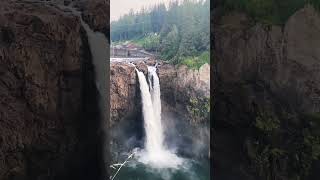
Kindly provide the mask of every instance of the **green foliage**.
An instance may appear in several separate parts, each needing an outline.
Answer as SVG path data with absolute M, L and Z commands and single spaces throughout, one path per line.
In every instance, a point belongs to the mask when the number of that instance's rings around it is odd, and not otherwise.
M 179 47 L 179 33 L 177 27 L 174 25 L 169 33 L 162 39 L 161 48 L 161 54 L 163 59 L 171 59 L 175 57 L 178 51 Z
M 226 11 L 239 11 L 247 13 L 250 17 L 259 22 L 267 24 L 280 24 L 278 25 L 284 24 L 291 15 L 299 9 L 305 6 L 306 3 L 309 3 L 316 7 L 320 7 L 319 0 L 280 0 L 282 1 L 276 0 L 225 0 L 222 5 Z
M 164 4 L 159 4 L 147 10 L 142 8 L 141 11 L 136 13 L 132 12 L 111 23 L 111 38 L 113 42 L 128 40 L 133 40 L 148 50 L 153 51 L 157 51 L 162 59 L 166 60 L 174 64 L 179 64 L 188 57 L 187 64 L 192 64 L 190 60 L 206 61 L 205 57 L 199 57 L 204 52 L 209 52 L 210 44 L 210 0 L 203 0 L 199 1 L 195 0 L 185 0 L 180 3 L 177 1 L 171 1 L 167 9 Z M 160 36 L 150 36 L 150 34 L 155 34 L 156 32 Z M 194 65 L 198 67 L 198 62 Z
M 210 64 L 210 53 L 207 51 L 203 52 L 200 56 L 195 57 L 191 57 L 181 58 L 184 59 L 180 61 L 180 64 L 183 64 L 188 66 L 189 68 L 194 69 L 199 69 L 202 65 L 206 63 Z
M 160 44 L 160 37 L 159 35 L 154 33 L 151 33 L 145 36 L 145 37 L 134 40 L 132 42 L 139 45 L 145 49 L 145 50 L 150 51 L 157 51 Z
M 313 7 L 319 11 L 320 9 L 320 0 L 306 0 L 307 2 L 308 3 L 312 5 Z
M 184 58 L 181 62 L 181 64 L 183 64 L 189 67 L 189 68 L 193 68 L 194 69 L 198 68 L 196 64 L 197 57 L 186 57 L 188 58 Z
M 314 136 L 312 134 L 308 133 L 304 135 L 304 144 L 308 150 L 309 152 L 310 150 L 310 154 L 313 160 L 318 160 L 320 156 L 320 137 Z
M 251 139 L 247 139 L 246 142 L 246 146 L 248 154 L 248 156 L 250 159 L 251 163 L 251 167 L 255 172 L 258 176 L 263 177 L 263 179 L 271 179 L 272 174 L 274 174 L 274 167 L 278 167 L 277 161 L 278 162 L 282 159 L 283 159 L 287 156 L 287 152 L 283 149 L 273 146 L 275 145 L 269 145 L 271 144 L 266 145 L 260 142 L 257 142 Z
M 207 121 L 209 120 L 210 108 L 210 99 L 209 97 L 199 98 L 191 97 L 189 100 L 189 105 L 187 105 L 187 109 L 190 114 L 191 114 L 192 120 L 194 122 L 200 122 Z
M 266 133 L 269 133 L 280 128 L 280 121 L 274 116 L 270 114 L 263 111 L 264 112 L 260 112 L 258 116 L 256 118 L 255 126 L 260 130 Z
M 286 153 L 286 151 L 278 148 L 274 148 L 270 150 L 270 154 L 274 157 L 278 158 L 284 156 Z
M 320 161 L 320 136 L 319 132 L 320 126 L 320 113 L 304 114 L 299 116 L 288 113 L 284 113 L 280 116 L 263 109 L 262 108 L 254 120 L 255 124 L 252 130 L 256 133 L 252 133 L 246 138 L 248 139 L 246 145 L 249 159 L 251 160 L 251 166 L 259 177 L 263 177 L 266 179 L 272 179 L 274 174 L 278 174 L 289 173 L 286 175 L 293 179 L 305 179 L 310 173 L 311 168 L 314 161 Z M 281 122 L 286 122 L 285 125 L 281 125 Z M 296 123 L 289 123 L 294 121 Z
M 201 64 L 202 65 L 206 63 L 210 64 L 210 52 L 208 51 L 206 51 L 202 53 L 199 57 L 199 63 L 198 63 L 200 66 L 201 68 Z

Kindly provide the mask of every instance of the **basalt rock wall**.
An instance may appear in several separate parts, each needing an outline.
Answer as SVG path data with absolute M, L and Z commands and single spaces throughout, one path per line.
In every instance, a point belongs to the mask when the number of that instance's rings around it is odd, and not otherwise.
M 6 180 L 17 179 L 97 179 L 102 178 L 102 152 L 100 152 L 102 144 L 99 132 L 99 110 L 97 98 L 97 90 L 95 86 L 94 68 L 91 61 L 91 56 L 85 32 L 81 26 L 80 19 L 70 12 L 61 10 L 56 6 L 37 2 L 23 1 L 5 1 L 0 1 L 0 143 L 0 179 Z
M 317 153 L 318 141 L 309 141 L 308 139 L 319 138 L 317 131 L 320 127 L 315 124 L 319 119 L 317 115 L 320 111 L 320 51 L 319 47 L 320 41 L 320 13 L 311 6 L 306 6 L 293 14 L 283 26 L 257 23 L 244 13 L 234 12 L 229 12 L 223 15 L 215 14 L 213 33 L 215 87 L 214 91 L 213 134 L 214 139 L 213 143 L 214 161 L 213 168 L 217 179 L 267 179 L 313 179 L 319 170 L 319 156 L 310 154 Z

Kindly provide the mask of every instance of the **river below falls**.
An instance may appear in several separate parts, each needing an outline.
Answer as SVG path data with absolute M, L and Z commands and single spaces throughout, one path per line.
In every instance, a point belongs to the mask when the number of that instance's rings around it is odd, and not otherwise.
M 186 159 L 184 165 L 177 169 L 171 168 L 153 168 L 134 159 L 126 163 L 126 165 L 122 167 L 117 175 L 113 180 L 210 180 L 210 165 L 209 160 L 198 161 L 194 160 Z M 112 170 L 112 175 L 115 174 L 118 168 Z

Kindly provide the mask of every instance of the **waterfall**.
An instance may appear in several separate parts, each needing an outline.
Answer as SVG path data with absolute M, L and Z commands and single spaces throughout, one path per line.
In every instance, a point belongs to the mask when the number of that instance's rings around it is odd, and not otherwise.
M 152 100 L 148 85 L 144 75 L 143 72 L 137 71 L 140 85 L 140 89 L 141 93 L 143 109 L 143 114 L 145 121 L 144 120 L 144 125 L 146 133 L 146 150 L 149 152 L 161 152 L 163 148 L 162 145 L 163 141 L 162 134 L 161 121 L 155 117 L 155 114 Z
M 181 159 L 167 149 L 164 145 L 164 132 L 163 127 L 161 123 L 161 108 L 160 89 L 160 85 L 158 76 L 156 72 L 156 67 L 152 67 L 148 66 L 148 76 L 149 86 L 145 76 L 143 73 L 136 69 L 139 81 L 141 94 L 143 115 L 144 119 L 144 126 L 146 134 L 145 143 L 145 148 L 143 152 L 139 156 L 139 160 L 144 163 L 159 168 L 176 168 L 182 163 L 182 159 Z
M 160 87 L 159 78 L 157 74 L 157 68 L 152 66 L 148 66 L 148 77 L 150 86 L 152 102 L 153 102 L 153 107 L 156 119 L 160 122 L 159 126 L 161 127 L 162 130 L 161 123 L 161 106 L 160 91 Z
M 107 77 L 108 72 L 109 68 L 109 52 L 108 48 L 109 46 L 109 42 L 105 35 L 99 32 L 94 32 L 89 26 L 82 18 L 81 13 L 72 7 L 58 6 L 63 9 L 65 8 L 70 10 L 75 15 L 79 17 L 82 26 L 86 32 L 88 40 L 90 50 L 92 57 L 92 63 L 94 67 L 95 79 L 95 84 L 98 91 L 99 111 L 101 116 L 100 119 L 99 135 L 101 132 L 101 137 L 104 142 L 102 149 L 103 153 L 103 169 L 107 169 L 105 165 L 107 164 L 109 159 L 108 154 L 109 154 L 108 149 L 108 144 L 106 143 L 107 135 L 107 124 L 108 120 L 107 113 L 107 103 L 109 100 L 108 96 L 109 92 L 109 88 L 107 88 L 109 81 Z M 108 172 L 102 171 L 106 173 L 101 176 L 105 179 L 104 176 L 107 176 Z
M 103 33 L 99 32 L 94 32 L 84 20 L 83 20 L 80 12 L 70 6 L 58 6 L 63 9 L 65 8 L 71 10 L 72 13 L 80 18 L 81 24 L 84 29 L 85 29 L 88 39 L 88 41 L 92 57 L 93 67 L 94 65 L 95 77 L 95 81 L 97 89 L 99 93 L 100 98 L 99 101 L 99 106 L 102 114 L 102 123 L 103 121 L 102 127 L 106 126 L 104 122 L 107 122 L 106 107 L 108 100 L 107 94 L 109 94 L 109 89 L 107 89 L 107 83 L 109 82 L 107 77 L 109 64 L 108 66 L 109 58 L 109 50 L 107 49 L 109 46 L 109 42 Z
M 107 102 L 106 95 L 108 94 L 107 85 L 107 73 L 108 67 L 107 63 L 109 59 L 109 52 L 107 48 L 109 46 L 108 41 L 104 35 L 102 33 L 91 30 L 89 26 L 80 18 L 81 19 L 81 23 L 85 30 L 87 34 L 91 52 L 92 56 L 93 63 L 95 70 L 96 85 L 99 92 L 101 98 L 100 101 L 101 112 L 103 112 L 103 119 L 107 120 L 106 119 L 106 106 Z
M 161 122 L 161 105 L 160 90 L 160 86 L 159 79 L 156 72 L 156 67 L 148 66 L 148 75 L 150 90 L 153 107 L 154 114 L 155 120 L 157 123 L 158 130 L 157 133 L 159 133 L 159 138 L 160 138 L 159 142 L 161 146 L 163 143 L 163 130 Z

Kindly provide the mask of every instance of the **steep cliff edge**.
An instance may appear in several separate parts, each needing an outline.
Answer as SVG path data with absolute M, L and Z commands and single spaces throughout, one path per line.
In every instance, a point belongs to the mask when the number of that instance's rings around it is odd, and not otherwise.
M 200 123 L 206 119 L 207 121 L 209 107 L 210 89 L 210 67 L 207 63 L 198 70 L 189 69 L 185 66 L 176 67 L 173 65 L 164 63 L 164 64 L 158 66 L 158 72 L 160 81 L 161 93 L 161 97 L 165 110 L 169 110 L 174 111 L 186 117 L 192 121 Z M 119 121 L 135 111 L 137 111 L 137 106 L 141 104 L 138 80 L 136 76 L 135 67 L 126 63 L 112 63 L 110 68 L 111 72 L 110 76 L 111 82 L 111 124 L 113 124 L 117 121 Z M 195 103 L 201 104 L 206 108 L 204 112 L 193 112 L 191 108 L 195 108 L 196 104 Z M 137 68 L 143 71 L 147 75 L 147 65 L 139 61 Z
M 79 18 L 68 12 L 64 12 L 56 7 L 35 2 L 19 1 L 0 1 L 0 121 L 0 179 L 99 179 L 101 175 L 102 152 L 99 153 L 102 143 L 97 130 L 99 123 L 99 114 L 94 72 L 86 35 L 81 25 Z
M 210 70 L 210 66 L 206 64 L 198 70 L 193 70 L 189 69 L 185 66 L 176 67 L 173 65 L 161 62 L 157 70 L 160 82 L 162 107 L 162 121 L 168 138 L 166 142 L 169 146 L 171 145 L 182 149 L 180 153 L 185 155 L 195 157 L 199 156 L 204 157 L 208 157 L 209 133 L 209 120 Z M 111 87 L 110 93 L 111 99 L 110 119 L 111 131 L 111 143 L 113 156 L 116 160 L 121 155 L 121 152 L 129 151 L 138 146 L 143 145 L 143 141 L 144 132 L 143 125 L 142 106 L 138 79 L 135 71 L 135 67 L 124 62 L 112 63 L 110 69 L 111 73 L 110 77 Z M 154 62 L 149 63 L 137 62 L 136 67 L 147 75 L 147 64 L 153 65 Z
M 174 111 L 187 119 L 192 123 L 196 124 L 203 123 L 209 123 L 210 97 L 210 65 L 206 64 L 202 66 L 199 70 L 190 69 L 184 65 L 178 67 L 168 64 L 163 65 L 159 66 L 159 74 L 161 90 L 161 95 L 164 105 L 164 110 L 170 110 Z
M 109 9 L 110 3 L 110 1 L 102 0 L 86 0 L 85 2 L 82 10 L 83 14 L 83 18 L 89 25 L 94 31 L 98 31 L 102 32 L 108 37 L 109 37 L 109 33 L 110 31 L 108 21 L 109 23 L 110 7 Z
M 318 129 L 319 129 L 320 97 L 320 51 L 319 47 L 320 41 L 320 13 L 310 6 L 306 6 L 290 17 L 283 27 L 270 25 L 255 24 L 244 14 L 234 12 L 223 16 L 215 15 L 214 20 L 214 49 L 216 82 L 213 117 L 214 129 L 214 160 L 213 169 L 218 179 L 264 179 L 313 179 L 319 171 L 319 149 L 320 145 Z
M 113 126 L 117 122 L 118 122 L 122 119 L 127 118 L 131 114 L 135 114 L 137 105 L 139 101 L 139 96 L 137 93 L 138 84 L 135 69 L 135 67 L 129 64 L 121 63 L 111 63 L 110 70 L 110 86 L 111 84 L 110 96 L 111 100 L 110 105 L 110 126 Z

